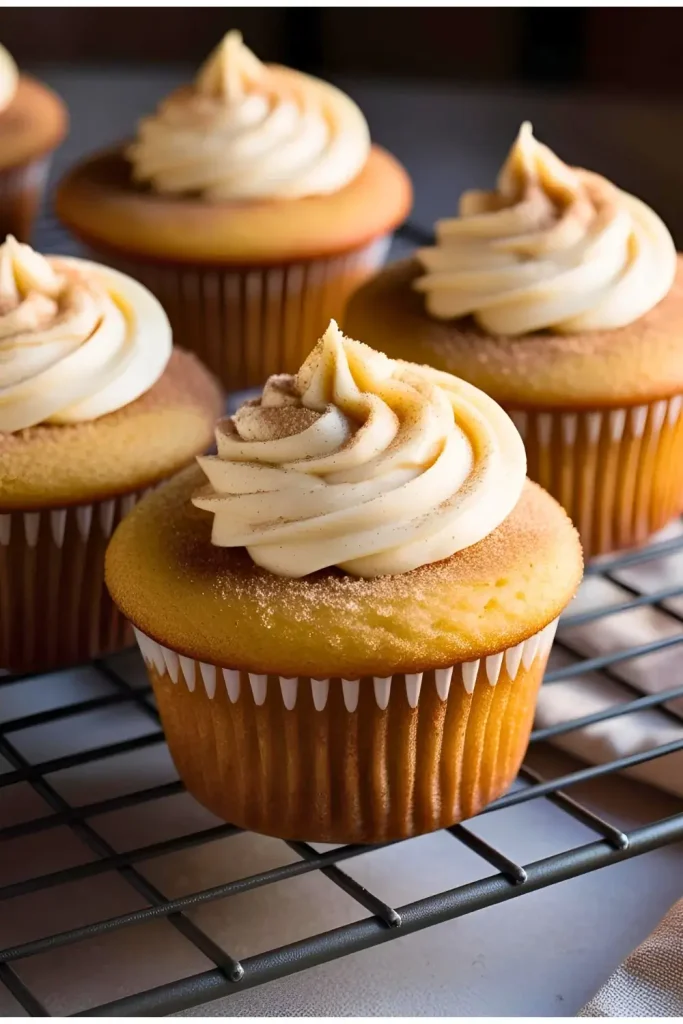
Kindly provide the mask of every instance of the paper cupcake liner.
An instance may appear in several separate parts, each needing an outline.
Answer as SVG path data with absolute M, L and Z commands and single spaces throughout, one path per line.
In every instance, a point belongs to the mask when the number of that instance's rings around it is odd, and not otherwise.
M 111 254 L 98 256 L 141 282 L 157 296 L 166 310 L 172 325 L 175 343 L 195 352 L 208 368 L 218 376 L 227 391 L 259 386 L 273 373 L 295 373 L 332 318 L 341 319 L 349 295 L 383 264 L 391 240 L 384 236 L 363 247 L 337 257 L 257 268 L 226 269 L 214 266 L 200 266 L 112 260 Z
M 537 412 L 509 411 L 525 442 L 529 477 L 543 486 L 563 505 L 579 531 L 586 558 L 642 543 L 683 510 L 683 396 L 677 395 L 670 399 L 633 407 L 577 412 Z
M 42 200 L 51 161 L 51 157 L 43 157 L 22 165 L 0 170 L 0 239 L 4 240 L 8 234 L 14 235 L 18 240 L 26 242 L 30 241 L 34 221 Z
M 537 695 L 557 625 L 556 620 L 528 640 L 483 659 L 423 673 L 357 679 L 290 677 L 247 673 L 196 661 L 165 648 L 136 629 L 136 636 L 152 682 L 169 746 L 179 774 L 192 794 L 219 817 L 248 829 L 281 837 L 323 842 L 375 842 L 411 836 L 451 825 L 476 813 L 508 788 L 516 776 L 527 747 Z
M 111 600 L 104 584 L 104 555 L 109 538 L 120 521 L 147 492 L 138 491 L 92 504 L 27 512 L 0 513 L 0 669 L 17 673 L 40 671 L 83 662 L 122 648 L 134 642 L 131 628 Z

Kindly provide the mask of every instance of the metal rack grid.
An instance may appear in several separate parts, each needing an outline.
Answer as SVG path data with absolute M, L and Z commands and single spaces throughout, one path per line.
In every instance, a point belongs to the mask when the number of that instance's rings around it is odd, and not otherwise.
M 341 865 L 382 846 L 343 846 L 321 852 L 304 842 L 283 843 L 299 860 L 170 899 L 144 875 L 145 865 L 162 856 L 240 834 L 232 824 L 220 824 L 119 853 L 92 822 L 104 814 L 143 806 L 184 792 L 181 781 L 172 781 L 77 806 L 50 781 L 55 772 L 102 763 L 114 757 L 164 743 L 150 685 L 133 686 L 113 658 L 95 662 L 92 667 L 106 686 L 106 692 L 0 722 L 0 791 L 24 784 L 50 809 L 47 814 L 0 827 L 0 919 L 4 902 L 14 898 L 41 893 L 97 876 L 118 876 L 146 906 L 0 949 L 0 983 L 29 1016 L 51 1015 L 21 974 L 21 964 L 44 953 L 90 940 L 163 918 L 213 965 L 211 969 L 80 1011 L 79 1016 L 169 1015 L 415 932 L 682 840 L 683 812 L 626 832 L 567 795 L 573 786 L 682 750 L 683 739 L 604 764 L 577 769 L 557 778 L 544 778 L 526 764 L 514 789 L 488 807 L 483 814 L 536 800 L 547 800 L 590 830 L 593 839 L 583 845 L 522 865 L 474 833 L 467 824 L 445 830 L 457 842 L 493 868 L 495 873 L 395 908 L 345 873 Z M 197 907 L 318 871 L 369 914 L 359 921 L 338 925 L 306 938 L 239 960 L 195 923 L 188 914 Z M 683 643 L 683 626 L 677 634 L 590 658 L 547 672 L 544 686 L 597 671 L 632 690 L 633 700 L 533 732 L 532 745 L 602 722 L 656 707 L 680 724 L 666 704 L 683 696 L 683 684 L 645 697 L 619 673 L 619 665 Z M 26 757 L 12 737 L 26 729 L 60 722 L 76 724 L 79 715 L 133 705 L 150 721 L 152 730 L 111 743 L 36 762 Z M 647 593 L 617 576 L 625 568 L 683 552 L 683 534 L 587 567 L 587 576 L 601 575 L 628 595 L 624 603 L 565 614 L 555 646 L 580 659 L 582 654 L 562 636 L 568 627 L 589 625 L 597 629 L 603 619 L 641 607 L 656 608 L 683 624 L 683 617 L 669 601 L 683 594 L 683 582 Z M 2 844 L 40 834 L 48 842 L 52 830 L 66 828 L 89 850 L 93 860 L 12 882 L 3 881 Z M 38 227 L 39 242 L 44 251 L 77 251 L 73 241 L 47 216 Z M 429 241 L 428 234 L 410 223 L 399 232 L 399 248 Z M 30 684 L 33 677 L 0 677 L 0 707 L 3 689 Z M 9 769 L 2 773 L 3 758 Z
M 212 969 L 83 1011 L 86 1016 L 169 1014 L 371 947 L 683 839 L 683 812 L 626 833 L 566 794 L 575 785 L 683 749 L 683 739 L 606 764 L 582 768 L 558 778 L 544 778 L 527 766 L 522 769 L 518 786 L 482 813 L 545 798 L 592 831 L 593 841 L 522 866 L 461 824 L 447 830 L 456 843 L 462 844 L 493 868 L 491 876 L 394 908 L 349 876 L 340 866 L 370 849 L 356 844 L 319 852 L 303 841 L 285 844 L 300 860 L 169 900 L 138 867 L 165 854 L 238 834 L 240 830 L 226 823 L 120 853 L 93 827 L 92 819 L 107 812 L 139 806 L 182 791 L 181 782 L 172 782 L 74 807 L 48 780 L 51 773 L 164 742 L 160 729 L 100 747 L 31 764 L 12 739 L 20 730 L 131 702 L 158 727 L 158 718 L 149 686 L 133 687 L 108 659 L 93 664 L 110 692 L 0 723 L 0 753 L 11 769 L 0 776 L 0 790 L 24 782 L 51 808 L 49 814 L 0 828 L 0 854 L 3 842 L 40 833 L 48 840 L 52 829 L 65 825 L 91 851 L 94 860 L 4 885 L 0 873 L 0 915 L 3 901 L 107 873 L 116 873 L 147 905 L 141 909 L 52 934 L 0 950 L 0 981 L 29 1015 L 50 1015 L 14 967 L 23 961 L 53 949 L 163 918 L 212 962 Z M 186 915 L 195 907 L 312 872 L 321 872 L 369 913 L 361 920 L 329 929 L 319 934 L 238 961 Z M 642 658 L 683 642 L 683 630 L 675 635 L 596 657 L 546 673 L 545 685 L 597 671 L 614 674 L 622 662 Z M 683 622 L 681 615 L 662 603 L 683 594 L 683 583 L 648 594 L 618 580 L 630 596 L 624 603 L 566 615 L 562 627 L 591 624 L 638 607 L 655 607 Z M 628 703 L 533 732 L 532 744 L 608 719 L 656 707 L 666 712 L 666 703 L 683 695 L 683 684 L 653 695 L 635 697 Z M 683 551 L 683 535 L 588 567 L 588 575 L 600 574 L 609 580 L 626 567 Z M 28 682 L 30 677 L 0 678 L 0 703 L 3 688 Z M 571 651 L 561 633 L 557 643 Z

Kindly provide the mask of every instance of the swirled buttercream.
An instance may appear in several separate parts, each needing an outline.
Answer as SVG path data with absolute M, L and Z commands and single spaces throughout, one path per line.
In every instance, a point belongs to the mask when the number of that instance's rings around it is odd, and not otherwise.
M 14 97 L 18 86 L 19 74 L 17 66 L 14 60 L 6 48 L 0 45 L 0 113 L 10 104 Z
M 524 483 L 526 466 L 523 442 L 509 418 L 491 398 L 463 381 L 430 368 L 393 360 L 343 336 L 334 321 L 296 376 L 271 376 L 260 399 L 247 402 L 232 418 L 220 423 L 217 433 L 217 455 L 199 458 L 210 484 L 192 498 L 195 505 L 214 514 L 212 541 L 216 546 L 245 546 L 254 561 L 277 575 L 299 577 L 334 564 L 352 575 L 367 577 L 400 573 L 444 558 L 481 540 L 499 525 L 517 504 Z
M 494 334 L 519 335 L 543 329 L 569 333 L 619 328 L 633 322 L 657 304 L 670 291 L 676 272 L 676 249 L 670 234 L 660 218 L 643 202 L 621 190 L 597 174 L 568 166 L 533 137 L 531 126 L 525 122 L 499 176 L 496 192 L 472 191 L 462 194 L 458 218 L 436 223 L 437 246 L 421 250 L 418 255 L 425 272 L 414 284 L 426 296 L 426 310 L 437 319 L 450 319 L 472 314 L 482 328 Z
M 208 200 L 245 200 L 263 198 L 295 198 L 335 192 L 350 182 L 363 169 L 371 144 L 367 124 L 357 105 L 338 89 L 322 81 L 283 67 L 262 64 L 243 43 L 240 33 L 229 32 L 200 71 L 194 86 L 179 90 L 161 104 L 156 114 L 141 121 L 136 142 L 127 149 L 135 180 L 151 184 L 158 193 L 199 195 Z
M 42 423 L 66 424 L 95 419 L 130 403 L 152 387 L 164 371 L 171 353 L 171 332 L 168 320 L 159 303 L 145 288 L 123 274 L 83 260 L 43 256 L 9 236 L 0 247 L 0 432 L 13 432 Z

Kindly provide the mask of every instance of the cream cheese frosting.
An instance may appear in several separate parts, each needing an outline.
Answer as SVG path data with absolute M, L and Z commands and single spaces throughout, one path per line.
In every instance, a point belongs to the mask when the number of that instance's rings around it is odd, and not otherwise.
M 524 123 L 500 173 L 495 191 L 468 191 L 461 198 L 458 218 L 440 221 L 436 226 L 437 245 L 417 253 L 425 272 L 414 284 L 425 296 L 427 311 L 437 319 L 452 319 L 470 315 L 489 333 L 516 336 L 544 329 L 570 334 L 623 327 L 635 321 L 658 303 L 669 292 L 676 274 L 676 248 L 664 223 L 646 204 L 594 173 L 568 166 L 534 138 L 530 123 Z
M 260 398 L 246 403 L 233 417 L 218 424 L 217 455 L 198 459 L 210 484 L 192 499 L 196 506 L 214 513 L 212 543 L 226 547 L 245 546 L 255 563 L 278 575 L 297 577 L 334 565 L 353 575 L 371 577 L 401 573 L 447 557 L 482 540 L 505 519 L 517 503 L 525 481 L 526 463 L 523 443 L 510 418 L 490 397 L 462 380 L 424 366 L 394 360 L 342 335 L 334 321 L 296 375 L 271 376 Z
M 9 236 L 0 247 L 0 432 L 12 433 L 42 423 L 65 424 L 96 419 L 129 404 L 153 386 L 163 372 L 171 354 L 172 342 L 170 324 L 160 304 L 144 287 L 119 272 L 82 260 L 43 256 Z
M 17 66 L 14 60 L 6 48 L 0 45 L 0 112 L 6 109 L 13 99 L 16 93 L 19 78 L 19 74 Z
M 351 99 L 332 85 L 284 67 L 263 65 L 243 43 L 240 33 L 230 31 L 202 67 L 193 86 L 175 93 L 161 104 L 156 114 L 141 121 L 136 142 L 127 149 L 135 180 L 149 184 L 160 194 L 197 194 L 207 200 L 247 200 L 267 198 L 297 198 L 335 192 L 353 180 L 365 165 L 370 149 L 369 129 L 362 113 Z

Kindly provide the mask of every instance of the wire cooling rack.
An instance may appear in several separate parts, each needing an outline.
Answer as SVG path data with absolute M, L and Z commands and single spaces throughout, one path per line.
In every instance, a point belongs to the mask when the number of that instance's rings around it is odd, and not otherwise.
M 149 864 L 167 855 L 228 839 L 234 843 L 241 830 L 214 820 L 208 827 L 192 829 L 192 812 L 179 834 L 121 852 L 97 825 L 113 815 L 144 809 L 183 792 L 178 778 L 147 786 L 124 772 L 121 791 L 93 802 L 82 802 L 82 787 L 69 799 L 75 772 L 109 776 L 109 786 L 117 779 L 115 766 L 137 752 L 165 749 L 154 700 L 137 654 L 129 652 L 72 672 L 43 677 L 0 678 L 0 799 L 15 790 L 15 822 L 0 825 L 0 940 L 12 916 L 7 909 L 30 900 L 24 915 L 40 918 L 42 901 L 57 891 L 102 876 L 114 877 L 135 896 L 133 910 L 102 915 L 75 927 L 52 927 L 48 913 L 42 934 L 0 948 L 0 981 L 28 1015 L 50 1015 L 25 966 L 47 954 L 69 946 L 78 958 L 79 946 L 163 919 L 204 958 L 205 969 L 79 1012 L 87 1016 L 168 1014 L 252 987 L 485 908 L 683 839 L 683 812 L 626 832 L 569 796 L 572 786 L 683 750 L 683 738 L 604 764 L 582 768 L 560 777 L 547 779 L 525 766 L 514 789 L 483 813 L 546 799 L 591 831 L 589 842 L 524 865 L 477 835 L 474 824 L 456 825 L 445 833 L 494 870 L 487 876 L 400 906 L 391 906 L 344 870 L 372 848 L 354 845 L 319 850 L 304 842 L 281 843 L 288 855 L 286 863 L 228 880 L 209 878 L 177 898 L 168 897 L 148 876 Z M 680 626 L 683 577 L 676 570 L 680 582 L 649 589 L 640 587 L 632 570 L 683 557 L 683 524 L 669 539 L 588 568 L 587 583 L 600 578 L 614 588 L 617 602 L 569 613 L 562 622 L 555 648 L 573 657 L 571 664 L 547 672 L 545 686 L 598 671 L 630 687 L 621 669 L 683 643 L 683 628 L 650 641 L 585 658 L 566 636 L 600 630 L 607 620 L 649 607 Z M 240 960 L 192 919 L 192 913 L 205 904 L 223 901 L 227 915 L 230 901 L 257 888 L 286 884 L 311 873 L 320 873 L 362 909 L 361 919 L 337 925 L 331 920 L 322 932 Z M 683 697 L 683 684 L 645 696 L 632 686 L 632 700 L 534 732 L 531 746 L 613 718 L 658 708 L 680 726 L 682 721 L 666 710 L 671 701 Z M 41 872 L 13 875 L 12 848 L 35 841 L 44 853 Z M 98 722 L 125 709 L 135 713 L 124 719 L 129 734 L 113 742 L 97 744 Z M 87 860 L 63 867 L 63 849 L 53 837 L 66 832 L 86 851 Z M 57 724 L 71 739 L 71 751 L 55 754 L 51 737 Z M 38 710 L 12 716 L 11 710 L 29 706 Z M 125 969 L 113 961 L 111 972 Z
M 387 847 L 346 846 L 321 848 L 306 843 L 269 840 L 268 858 L 252 861 L 252 847 L 239 853 L 240 829 L 215 819 L 188 798 L 170 763 L 152 693 L 140 657 L 132 651 L 63 673 L 40 677 L 0 677 L 0 1015 L 8 992 L 10 1008 L 38 1016 L 61 1015 L 64 1005 L 78 1007 L 77 1016 L 167 1015 L 269 982 L 683 840 L 683 812 L 626 831 L 568 795 L 574 786 L 683 751 L 683 721 L 668 708 L 683 692 L 683 684 L 646 694 L 633 681 L 633 666 L 647 666 L 667 651 L 674 653 L 683 640 L 683 523 L 675 525 L 667 539 L 588 567 L 585 589 L 597 581 L 610 592 L 581 602 L 563 618 L 554 649 L 564 660 L 546 674 L 544 686 L 596 675 L 617 682 L 629 698 L 595 712 L 535 730 L 530 748 L 618 718 L 656 709 L 680 731 L 680 736 L 660 746 L 549 779 L 525 764 L 512 791 L 488 807 L 483 814 L 544 800 L 588 829 L 586 842 L 525 864 L 477 834 L 480 818 L 444 831 L 457 857 L 471 856 L 472 880 L 395 907 L 351 875 L 364 856 Z M 211 928 L 203 926 L 200 911 L 215 904 L 228 916 L 246 894 L 285 887 L 293 893 L 300 880 L 318 877 L 340 890 L 356 909 L 341 920 L 326 919 L 313 934 L 242 957 Z M 124 995 L 99 1005 L 83 1005 L 82 972 L 67 974 L 61 952 L 69 952 L 87 971 L 92 948 L 98 948 L 108 976 L 125 978 Z M 657 613 L 668 626 L 662 633 L 628 646 L 592 644 L 613 620 L 647 610 Z M 183 851 L 195 853 L 196 866 L 186 872 L 179 895 L 169 895 L 162 870 L 156 879 L 153 869 Z M 78 251 L 50 217 L 40 224 L 38 243 L 46 251 Z M 166 971 L 130 990 L 137 960 L 151 961 L 158 942 Z M 399 245 L 425 241 L 423 230 L 406 225 Z M 159 807 L 169 810 L 170 834 L 158 840 Z M 52 972 L 52 987 L 62 987 L 61 1000 L 55 1001 L 41 975 L 41 965 Z M 129 834 L 154 840 L 137 845 L 124 838 L 130 817 L 138 824 Z M 201 853 L 221 843 L 225 853 L 210 863 Z M 171 928 L 184 951 L 184 959 L 167 937 Z M 107 895 L 91 888 L 106 879 Z M 165 922 L 165 940 L 154 926 Z M 80 987 L 77 994 L 62 991 L 70 985 Z M 123 823 L 123 838 L 111 822 Z M 125 936 L 125 944 L 106 944 Z M 406 850 L 414 840 L 395 845 Z

